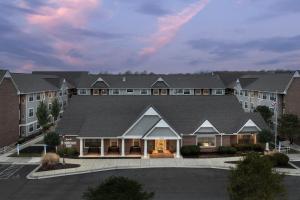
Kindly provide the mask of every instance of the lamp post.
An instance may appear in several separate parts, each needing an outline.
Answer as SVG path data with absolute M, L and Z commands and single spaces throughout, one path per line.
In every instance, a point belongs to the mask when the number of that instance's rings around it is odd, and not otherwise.
M 65 165 L 65 157 L 64 159 L 65 155 L 65 145 L 64 140 L 65 136 L 64 134 L 62 138 L 64 139 L 62 140 L 63 146 L 63 155 L 62 153 L 63 157 L 63 165 Z

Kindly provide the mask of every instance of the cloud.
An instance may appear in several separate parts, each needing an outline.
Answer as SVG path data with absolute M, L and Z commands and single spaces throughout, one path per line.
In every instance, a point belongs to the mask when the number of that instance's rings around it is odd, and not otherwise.
M 153 54 L 159 50 L 161 48 L 167 44 L 172 41 L 172 40 L 180 29 L 202 10 L 204 9 L 209 2 L 209 0 L 201 0 L 196 3 L 192 4 L 185 8 L 181 11 L 172 15 L 163 16 L 158 18 L 158 30 L 154 33 L 147 39 L 146 40 L 149 44 L 150 45 L 140 50 L 139 55 L 142 56 L 147 56 Z
M 161 7 L 161 3 L 159 4 L 151 2 L 148 2 L 143 4 L 136 10 L 139 12 L 144 14 L 156 16 L 160 16 L 165 15 L 170 13 L 170 11 Z
M 48 5 L 41 5 L 38 9 L 38 14 L 28 14 L 27 19 L 30 24 L 37 25 L 44 28 L 50 29 L 56 26 L 68 24 L 74 27 L 82 27 L 86 25 L 89 12 L 96 8 L 101 4 L 100 0 L 48 0 Z M 24 8 L 31 7 L 25 2 L 23 5 Z
M 224 41 L 220 40 L 202 39 L 188 41 L 188 45 L 194 49 L 203 50 L 209 51 L 210 54 L 221 58 L 229 59 L 234 57 L 243 56 L 247 54 L 248 52 L 253 51 L 269 52 L 278 53 L 284 53 L 296 51 L 300 50 L 300 35 L 289 37 L 277 37 L 262 39 L 258 39 L 245 42 Z

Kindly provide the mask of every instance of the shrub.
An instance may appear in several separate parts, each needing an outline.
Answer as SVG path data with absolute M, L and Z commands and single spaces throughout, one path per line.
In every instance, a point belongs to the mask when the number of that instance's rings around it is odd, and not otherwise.
M 60 157 L 57 154 L 53 153 L 48 153 L 44 155 L 41 161 L 42 167 L 44 169 L 53 169 L 59 162 Z
M 89 187 L 87 191 L 83 194 L 83 199 L 88 200 L 127 200 L 149 200 L 153 199 L 155 193 L 151 192 L 144 191 L 143 186 L 138 182 L 125 177 L 116 177 L 112 176 L 114 177 L 107 178 L 104 182 L 93 188 Z
M 182 146 L 180 152 L 181 150 L 181 155 L 184 156 L 198 156 L 200 153 L 200 147 L 196 145 L 188 145 L 186 146 Z
M 272 170 L 272 164 L 269 160 L 257 153 L 249 153 L 237 166 L 236 168 L 232 168 L 229 175 L 229 183 L 227 189 L 231 200 L 253 200 L 262 199 L 266 200 L 277 199 L 284 199 L 285 189 L 283 181 L 284 175 Z
M 44 137 L 44 143 L 47 145 L 52 146 L 56 146 L 60 144 L 60 137 L 57 133 L 53 132 L 51 132 L 47 133 Z
M 236 154 L 237 150 L 235 147 L 220 146 L 218 152 L 221 154 Z
M 265 148 L 266 147 L 262 144 L 253 144 L 252 146 L 252 150 L 256 152 L 263 152 Z
M 275 153 L 272 155 L 267 156 L 267 158 L 269 158 L 273 163 L 273 165 L 278 167 L 283 166 L 287 166 L 289 161 L 289 157 L 286 155 L 282 153 Z
M 79 155 L 79 153 L 77 149 L 73 147 L 69 148 L 62 148 L 58 149 L 58 152 L 57 152 L 61 157 L 65 155 L 65 156 L 70 157 L 74 157 Z
M 262 144 L 236 144 L 231 146 L 235 147 L 238 150 L 236 151 L 247 152 L 252 151 L 259 152 L 263 152 L 264 150 L 264 145 Z

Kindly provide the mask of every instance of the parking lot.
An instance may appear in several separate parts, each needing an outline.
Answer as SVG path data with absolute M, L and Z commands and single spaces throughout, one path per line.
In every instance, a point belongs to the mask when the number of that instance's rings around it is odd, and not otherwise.
M 0 166 L 0 180 L 15 179 L 21 178 L 25 178 L 28 173 L 36 167 L 35 165 L 19 165 L 7 164 L 3 164 L 1 165 Z

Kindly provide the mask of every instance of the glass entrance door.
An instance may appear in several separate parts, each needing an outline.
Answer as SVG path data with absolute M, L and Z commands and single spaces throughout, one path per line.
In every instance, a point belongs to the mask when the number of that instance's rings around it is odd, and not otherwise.
M 155 140 L 155 150 L 159 153 L 163 153 L 164 151 L 165 149 L 166 151 L 166 141 L 164 140 Z

